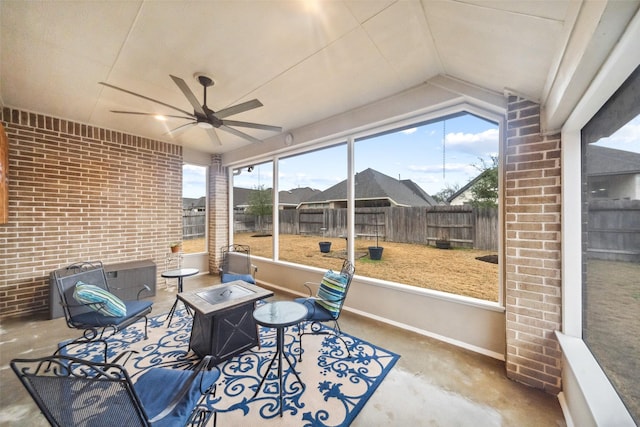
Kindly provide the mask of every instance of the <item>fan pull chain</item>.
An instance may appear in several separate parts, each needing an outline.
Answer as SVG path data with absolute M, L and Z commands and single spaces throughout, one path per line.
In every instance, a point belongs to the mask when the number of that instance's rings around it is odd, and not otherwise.
M 442 141 L 443 145 L 443 167 L 442 165 L 443 180 L 445 180 L 446 170 L 446 143 L 446 121 L 447 120 L 443 121 L 443 137 Z

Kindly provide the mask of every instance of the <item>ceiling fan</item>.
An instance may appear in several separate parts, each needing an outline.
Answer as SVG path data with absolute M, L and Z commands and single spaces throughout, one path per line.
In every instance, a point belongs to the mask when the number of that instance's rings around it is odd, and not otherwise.
M 202 74 L 196 74 L 196 78 L 203 87 L 204 96 L 203 105 L 200 105 L 197 99 L 183 79 L 170 75 L 172 79 L 185 96 L 194 109 L 193 113 L 140 94 L 103 82 L 98 82 L 100 84 L 170 108 L 184 114 L 184 116 L 129 111 L 109 110 L 114 113 L 153 116 L 160 116 L 190 120 L 187 124 L 182 125 L 168 132 L 171 135 L 195 125 L 206 130 L 213 142 L 222 145 L 213 128 L 220 129 L 252 142 L 263 142 L 230 126 L 282 132 L 282 127 L 232 120 L 225 120 L 226 117 L 263 106 L 259 100 L 255 99 L 248 101 L 217 111 L 210 110 L 207 105 L 207 88 L 214 85 L 214 80 Z

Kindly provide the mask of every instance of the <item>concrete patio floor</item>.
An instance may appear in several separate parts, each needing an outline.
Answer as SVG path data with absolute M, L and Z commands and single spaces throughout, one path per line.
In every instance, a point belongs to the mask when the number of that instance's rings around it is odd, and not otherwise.
M 421 335 L 348 313 L 343 313 L 340 322 L 344 331 L 399 354 L 401 358 L 353 422 L 351 426 L 521 426 L 566 426 L 557 397 L 510 380 L 506 376 L 503 362 Z M 8 365 L 12 358 L 33 358 L 51 354 L 59 341 L 80 336 L 79 331 L 68 329 L 63 318 L 48 320 L 46 312 L 26 318 L 3 319 L 0 326 L 0 425 L 9 427 L 26 426 L 43 426 L 47 423 Z M 175 300 L 175 280 L 169 288 L 162 279 L 158 281 L 152 316 L 167 313 Z M 190 290 L 219 283 L 219 276 L 200 275 L 184 279 L 184 290 Z M 277 294 L 270 300 L 291 299 L 293 295 Z M 217 425 L 224 425 L 223 419 Z

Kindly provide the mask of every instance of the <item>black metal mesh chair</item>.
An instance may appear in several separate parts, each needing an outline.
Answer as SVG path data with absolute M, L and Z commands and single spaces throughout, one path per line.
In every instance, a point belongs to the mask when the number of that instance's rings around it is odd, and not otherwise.
M 192 371 L 164 368 L 152 368 L 144 372 L 134 384 L 126 370 L 120 365 L 112 363 L 97 363 L 64 356 L 51 356 L 35 359 L 13 359 L 10 365 L 49 423 L 53 426 L 71 427 L 76 426 L 96 427 L 101 426 L 157 426 L 183 426 L 187 425 L 204 426 L 211 417 L 213 411 L 202 403 L 207 395 L 215 393 L 215 383 L 220 373 L 218 369 L 208 370 L 212 356 L 205 357 Z
M 237 244 L 221 247 L 222 261 L 220 267 L 220 271 L 221 283 L 227 283 L 236 280 L 242 280 L 248 283 L 255 284 L 255 275 L 257 271 L 257 267 L 251 263 L 250 246 Z
M 139 299 L 143 292 L 151 290 L 148 286 L 142 286 L 138 293 L 138 300 L 130 301 L 123 301 L 126 308 L 126 315 L 119 317 L 105 316 L 99 312 L 100 303 L 80 303 L 74 299 L 74 293 L 76 286 L 79 282 L 95 286 L 106 291 L 110 292 L 102 263 L 98 261 L 76 263 L 54 271 L 53 274 L 68 328 L 83 330 L 83 336 L 66 345 L 90 342 L 102 342 L 107 354 L 107 346 L 105 338 L 142 319 L 145 321 L 145 340 L 147 336 L 147 326 L 148 322 L 147 315 L 151 312 L 153 302 Z
M 355 267 L 350 261 L 345 260 L 339 273 L 328 271 L 323 278 L 321 283 L 308 282 L 304 284 L 309 293 L 309 297 L 303 298 L 298 298 L 294 301 L 304 304 L 307 308 L 308 312 L 307 316 L 299 325 L 299 343 L 300 347 L 299 360 L 302 361 L 302 336 L 309 334 L 334 335 L 341 340 L 347 350 L 349 357 L 351 357 L 350 349 L 343 337 L 338 321 L 355 271 Z M 322 328 L 322 323 L 333 323 L 333 328 Z M 312 286 L 318 287 L 316 296 L 312 296 Z

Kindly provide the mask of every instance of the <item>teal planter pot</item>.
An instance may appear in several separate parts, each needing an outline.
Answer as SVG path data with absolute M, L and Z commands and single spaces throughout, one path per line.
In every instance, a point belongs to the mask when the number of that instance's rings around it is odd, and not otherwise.
M 323 253 L 329 253 L 330 251 L 331 246 L 331 242 L 319 242 L 320 252 Z
M 380 260 L 382 255 L 383 249 L 383 247 L 375 246 L 370 246 L 372 247 L 368 247 L 369 254 L 369 258 L 372 260 Z

